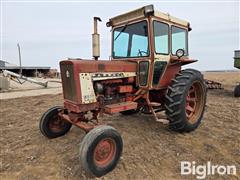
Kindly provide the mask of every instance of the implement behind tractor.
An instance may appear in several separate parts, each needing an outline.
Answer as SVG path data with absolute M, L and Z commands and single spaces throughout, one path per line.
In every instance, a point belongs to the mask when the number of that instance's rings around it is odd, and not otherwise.
M 192 69 L 181 70 L 182 66 L 198 61 L 190 58 L 189 59 L 188 42 L 188 35 L 191 30 L 190 24 L 188 22 L 161 12 L 155 11 L 153 5 L 149 5 L 133 11 L 111 18 L 107 24 L 112 30 L 112 44 L 111 61 L 101 60 L 97 60 L 100 56 L 99 45 L 99 35 L 97 31 L 97 22 L 102 20 L 96 16 L 94 19 L 93 50 L 93 60 L 70 59 L 61 61 L 60 65 L 64 99 L 64 107 L 53 107 L 44 113 L 40 121 L 40 129 L 43 135 L 49 138 L 55 138 L 63 135 L 69 131 L 72 124 L 82 129 L 87 133 L 80 145 L 80 158 L 83 168 L 92 175 L 99 177 L 104 175 L 114 169 L 121 155 L 123 144 L 121 136 L 116 129 L 110 126 L 106 125 L 98 118 L 100 114 L 109 114 L 120 113 L 124 115 L 129 115 L 140 112 L 152 115 L 155 120 L 169 125 L 170 129 L 179 132 L 189 132 L 195 130 L 200 124 L 203 116 L 206 100 L 206 85 L 202 75 L 199 71 Z M 156 114 L 161 111 L 165 111 L 168 119 L 159 119 Z
M 206 80 L 205 78 L 205 82 L 206 84 L 208 89 L 223 89 L 222 84 L 218 82 L 210 80 Z

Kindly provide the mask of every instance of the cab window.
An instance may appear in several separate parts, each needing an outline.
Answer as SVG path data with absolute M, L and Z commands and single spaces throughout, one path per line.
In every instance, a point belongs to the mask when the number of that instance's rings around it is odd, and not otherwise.
M 128 50 L 129 34 L 124 32 L 122 32 L 121 36 L 120 36 L 116 39 L 116 43 L 114 44 L 114 48 L 115 56 L 122 57 L 123 57 L 127 56 Z M 114 38 L 118 37 L 117 36 L 117 33 L 114 33 Z
M 152 84 L 153 86 L 157 86 L 159 83 L 160 78 L 162 75 L 166 66 L 167 62 L 161 61 L 156 61 L 154 64 L 153 79 Z
M 154 30 L 154 39 L 155 49 L 156 53 L 161 54 L 169 54 L 169 26 L 166 24 L 161 22 L 155 21 L 153 22 Z
M 148 57 L 149 55 L 148 33 L 147 21 L 143 21 L 132 24 L 127 24 L 123 26 L 115 28 L 113 32 L 113 53 L 112 51 L 113 58 L 127 58 Z
M 132 45 L 130 57 L 131 55 L 131 57 L 144 56 L 148 55 L 148 38 L 144 36 L 138 35 L 133 35 L 132 38 Z
M 171 36 L 172 40 L 172 54 L 175 55 L 176 55 L 176 51 L 179 49 L 183 49 L 185 52 L 184 56 L 185 55 L 189 54 L 188 53 L 187 44 L 187 30 L 174 26 L 172 26 Z

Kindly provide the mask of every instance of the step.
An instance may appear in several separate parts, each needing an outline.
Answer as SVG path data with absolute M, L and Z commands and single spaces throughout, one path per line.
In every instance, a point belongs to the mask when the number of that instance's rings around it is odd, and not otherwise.
M 123 102 L 114 104 L 106 105 L 104 109 L 104 112 L 108 114 L 112 114 L 128 110 L 136 109 L 138 104 L 136 102 L 128 101 L 127 102 Z
M 155 102 L 150 102 L 150 104 L 149 105 L 153 107 L 157 107 L 161 106 L 161 103 Z
M 169 124 L 169 120 L 160 118 L 158 118 L 156 112 L 157 114 L 157 110 L 154 110 L 152 106 L 150 106 L 150 109 L 153 115 L 155 120 L 158 122 L 160 122 L 164 124 Z
M 163 107 L 159 108 L 153 109 L 155 113 L 157 113 L 165 110 L 165 108 L 161 108 Z
M 158 119 L 157 117 L 156 121 L 164 124 L 169 124 L 169 121 L 165 119 Z

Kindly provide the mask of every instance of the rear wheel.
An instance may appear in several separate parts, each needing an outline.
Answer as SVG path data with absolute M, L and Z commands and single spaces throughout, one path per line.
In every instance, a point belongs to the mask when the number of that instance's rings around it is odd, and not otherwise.
M 234 97 L 240 97 L 240 84 L 236 86 L 234 90 Z
M 166 115 L 170 122 L 170 128 L 175 131 L 182 132 L 189 132 L 194 130 L 198 127 L 201 122 L 203 115 L 205 107 L 206 101 L 206 91 L 207 91 L 203 76 L 199 71 L 192 69 L 186 69 L 177 74 L 177 76 L 172 80 L 172 84 L 168 87 L 165 104 L 166 110 Z
M 58 115 L 59 110 L 63 109 L 62 108 L 58 106 L 48 109 L 44 114 L 43 114 L 40 120 L 39 126 L 41 133 L 45 136 L 49 138 L 54 138 L 62 136 L 67 133 L 70 129 L 72 125 L 72 124 L 62 119 Z
M 122 144 L 122 139 L 120 135 L 116 130 L 116 129 L 110 126 L 105 125 L 101 125 L 93 129 L 89 132 L 86 135 L 80 145 L 80 160 L 83 167 L 89 174 L 95 176 L 100 177 L 106 174 L 114 169 L 118 162 L 122 152 L 123 142 Z

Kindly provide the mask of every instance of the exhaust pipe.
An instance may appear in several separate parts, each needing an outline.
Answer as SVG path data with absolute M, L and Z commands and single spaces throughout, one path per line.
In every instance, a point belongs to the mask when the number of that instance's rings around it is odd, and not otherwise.
M 98 21 L 102 22 L 101 21 L 100 17 L 94 17 L 94 33 L 92 35 L 92 49 L 93 57 L 95 60 L 99 60 L 98 59 L 100 56 L 100 35 L 98 34 L 97 25 L 97 21 Z

